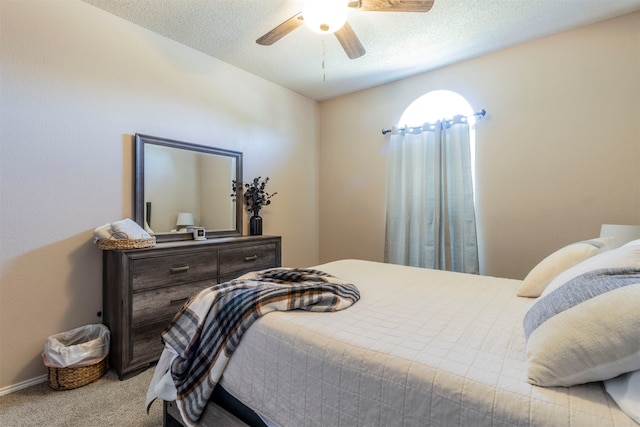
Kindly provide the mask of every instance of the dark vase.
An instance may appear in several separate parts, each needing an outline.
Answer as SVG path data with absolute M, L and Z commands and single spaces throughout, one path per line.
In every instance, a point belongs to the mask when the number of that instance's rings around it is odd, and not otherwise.
M 256 213 L 255 213 L 250 217 L 249 224 L 249 231 L 250 235 L 262 235 L 262 218 Z

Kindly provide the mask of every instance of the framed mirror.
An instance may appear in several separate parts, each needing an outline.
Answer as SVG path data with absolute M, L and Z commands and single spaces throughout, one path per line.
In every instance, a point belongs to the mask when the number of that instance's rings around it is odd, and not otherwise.
M 146 135 L 136 134 L 134 149 L 134 220 L 149 232 L 156 236 L 157 241 L 189 240 L 193 238 L 193 227 L 205 227 L 207 238 L 242 235 L 242 194 L 240 188 L 236 197 L 232 197 L 232 181 L 242 181 L 242 153 L 238 152 Z

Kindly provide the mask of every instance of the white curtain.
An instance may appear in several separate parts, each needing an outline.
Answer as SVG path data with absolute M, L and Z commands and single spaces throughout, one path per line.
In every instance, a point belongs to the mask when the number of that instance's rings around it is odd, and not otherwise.
M 477 274 L 479 270 L 473 189 L 469 124 L 455 120 L 438 122 L 431 126 L 399 132 L 395 130 L 390 139 L 390 151 L 387 193 L 387 210 L 385 248 L 385 262 Z

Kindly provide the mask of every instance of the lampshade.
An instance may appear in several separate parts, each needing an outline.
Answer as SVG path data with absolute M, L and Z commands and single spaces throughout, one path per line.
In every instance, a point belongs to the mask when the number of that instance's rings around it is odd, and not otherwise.
M 345 0 L 308 0 L 302 12 L 305 24 L 312 30 L 317 33 L 333 33 L 341 28 L 345 24 L 347 17 L 347 6 Z
M 602 224 L 600 237 L 614 237 L 615 239 L 612 243 L 612 248 L 616 248 L 634 240 L 640 239 L 640 225 L 626 225 Z
M 193 226 L 194 224 L 194 217 L 192 213 L 179 213 L 177 219 L 176 225 L 178 228 L 182 228 L 188 226 Z

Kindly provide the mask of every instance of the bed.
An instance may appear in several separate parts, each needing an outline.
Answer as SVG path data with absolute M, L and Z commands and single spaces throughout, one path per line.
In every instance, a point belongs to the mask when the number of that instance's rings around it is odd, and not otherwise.
M 222 401 L 233 403 L 231 411 L 252 425 L 291 426 L 639 426 L 630 415 L 636 404 L 640 409 L 640 396 L 629 405 L 629 382 L 620 385 L 627 411 L 622 410 L 600 380 L 569 386 L 540 386 L 531 384 L 532 335 L 526 336 L 523 322 L 533 305 L 545 295 L 542 288 L 540 298 L 516 296 L 527 282 L 516 280 L 448 272 L 358 260 L 342 260 L 312 267 L 357 285 L 361 299 L 349 308 L 329 313 L 304 312 L 299 310 L 274 312 L 260 318 L 246 331 L 227 365 L 216 389 L 217 401 L 209 404 L 202 420 L 226 416 L 219 406 Z M 559 268 L 558 261 L 542 263 L 528 275 L 539 281 L 543 278 L 551 291 L 559 289 L 557 279 L 569 281 L 585 271 L 597 270 L 603 262 L 583 266 L 588 261 L 602 259 L 599 248 L 588 257 L 571 259 L 569 269 Z M 624 369 L 640 365 L 640 328 L 623 336 L 635 353 Z M 627 250 L 623 261 L 640 271 L 640 245 Z M 182 423 L 173 402 L 165 402 L 165 425 Z M 640 279 L 626 286 L 624 300 L 639 301 Z M 555 353 L 553 357 L 567 358 L 552 340 L 552 347 L 541 347 L 535 351 Z M 571 338 L 560 335 L 553 338 L 571 342 Z M 632 318 L 631 329 L 640 324 Z

